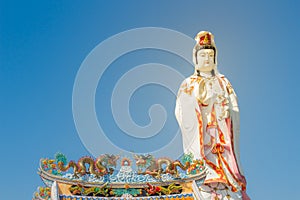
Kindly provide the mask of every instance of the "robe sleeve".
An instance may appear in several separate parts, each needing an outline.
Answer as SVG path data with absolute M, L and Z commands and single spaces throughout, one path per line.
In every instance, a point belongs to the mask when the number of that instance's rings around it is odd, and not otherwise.
M 234 148 L 234 152 L 238 166 L 239 171 L 241 174 L 242 175 L 244 174 L 241 166 L 240 159 L 240 147 L 239 143 L 240 137 L 240 114 L 239 110 L 237 97 L 235 92 L 231 84 L 228 79 L 224 78 L 226 84 L 226 88 L 228 93 L 229 99 L 229 104 L 230 116 L 232 125 L 232 129 L 234 141 L 233 142 Z
M 184 153 L 193 153 L 195 159 L 201 158 L 200 157 L 200 150 L 198 126 L 198 119 L 196 113 L 196 109 L 199 110 L 198 106 L 197 101 L 193 93 L 193 86 L 188 83 L 186 79 L 181 85 L 176 100 L 175 115 L 182 133 L 182 137 L 183 147 Z

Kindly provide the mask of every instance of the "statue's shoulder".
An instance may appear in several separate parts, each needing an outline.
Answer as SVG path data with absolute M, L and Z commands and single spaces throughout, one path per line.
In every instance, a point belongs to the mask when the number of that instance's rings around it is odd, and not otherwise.
M 229 80 L 222 74 L 218 74 L 219 79 L 220 77 L 227 85 L 229 82 Z
M 221 79 L 226 79 L 226 77 L 222 74 L 218 73 L 218 77 L 223 78 Z
M 192 75 L 186 78 L 182 81 L 181 86 L 187 85 L 191 84 L 192 80 L 196 78 L 198 76 Z
M 199 77 L 196 75 L 190 75 L 192 76 L 185 78 L 187 79 L 184 79 L 180 86 L 179 93 L 178 91 L 178 96 L 180 96 L 180 93 L 181 95 L 183 91 L 185 94 L 192 95 L 193 91 L 195 87 L 195 84 L 200 77 Z
M 196 83 L 198 83 L 204 78 L 200 76 L 199 76 L 192 74 L 194 75 L 192 75 L 184 80 L 184 82 L 190 85 L 192 85 Z
M 228 94 L 230 94 L 234 93 L 234 90 L 230 82 L 224 75 L 220 74 L 220 76 L 219 77 L 224 81 Z

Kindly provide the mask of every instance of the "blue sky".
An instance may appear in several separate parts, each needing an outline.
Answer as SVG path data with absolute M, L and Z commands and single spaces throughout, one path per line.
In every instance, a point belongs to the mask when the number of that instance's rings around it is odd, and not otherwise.
M 241 160 L 248 183 L 248 192 L 252 199 L 292 199 L 297 195 L 299 156 L 299 132 L 297 127 L 300 109 L 298 105 L 299 91 L 299 46 L 300 24 L 299 3 L 295 1 L 281 1 L 277 3 L 257 1 L 159 1 L 137 2 L 131 1 L 89 1 L 84 3 L 80 1 L 0 1 L 0 110 L 0 133 L 1 177 L 1 194 L 4 199 L 12 195 L 12 199 L 30 199 L 37 186 L 44 185 L 37 174 L 39 158 L 52 156 L 59 150 L 71 159 L 77 159 L 85 155 L 90 155 L 78 136 L 74 123 L 72 111 L 72 92 L 76 75 L 84 59 L 99 43 L 116 34 L 130 29 L 144 27 L 162 27 L 178 31 L 192 38 L 199 30 L 209 30 L 214 33 L 218 51 L 219 70 L 229 78 L 238 96 L 241 115 Z M 152 62 L 165 64 L 179 71 L 185 76 L 189 76 L 193 70 L 185 61 L 170 53 L 150 49 L 128 53 L 117 60 L 106 70 L 97 88 L 96 101 L 97 115 L 109 137 L 116 145 L 130 146 L 132 141 L 123 135 L 114 122 L 109 107 L 112 90 L 118 78 L 136 65 Z M 160 141 L 169 140 L 177 126 L 173 113 L 176 98 L 168 89 L 155 85 L 146 85 L 135 92 L 130 103 L 130 113 L 137 124 L 146 125 L 149 121 L 147 114 L 150 105 L 157 103 L 164 105 L 168 116 L 165 127 L 156 139 Z

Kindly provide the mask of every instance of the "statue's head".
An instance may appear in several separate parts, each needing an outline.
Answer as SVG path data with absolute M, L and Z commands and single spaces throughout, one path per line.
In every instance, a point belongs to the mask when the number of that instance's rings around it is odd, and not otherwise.
M 193 50 L 193 60 L 195 67 L 195 69 L 200 71 L 203 72 L 211 72 L 212 70 L 216 70 L 217 63 L 216 59 L 217 53 L 217 51 L 214 40 L 214 36 L 210 32 L 206 31 L 200 31 L 195 38 L 197 42 Z

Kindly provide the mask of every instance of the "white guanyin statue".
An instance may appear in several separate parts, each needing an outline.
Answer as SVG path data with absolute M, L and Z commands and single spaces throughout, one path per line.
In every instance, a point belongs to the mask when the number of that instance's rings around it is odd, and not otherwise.
M 208 172 L 204 183 L 198 187 L 198 198 L 202 200 L 221 199 L 227 200 L 228 199 L 241 199 L 246 200 L 250 199 L 246 193 L 246 181 L 242 171 L 239 159 L 239 110 L 236 95 L 229 81 L 224 75 L 220 74 L 217 68 L 217 49 L 214 41 L 214 37 L 210 32 L 204 31 L 200 31 L 195 38 L 197 42 L 193 50 L 193 60 L 195 67 L 195 73 L 184 80 L 180 87 L 177 98 L 175 112 L 177 120 L 181 129 L 182 135 L 184 153 L 193 153 L 195 159 L 204 159 Z

